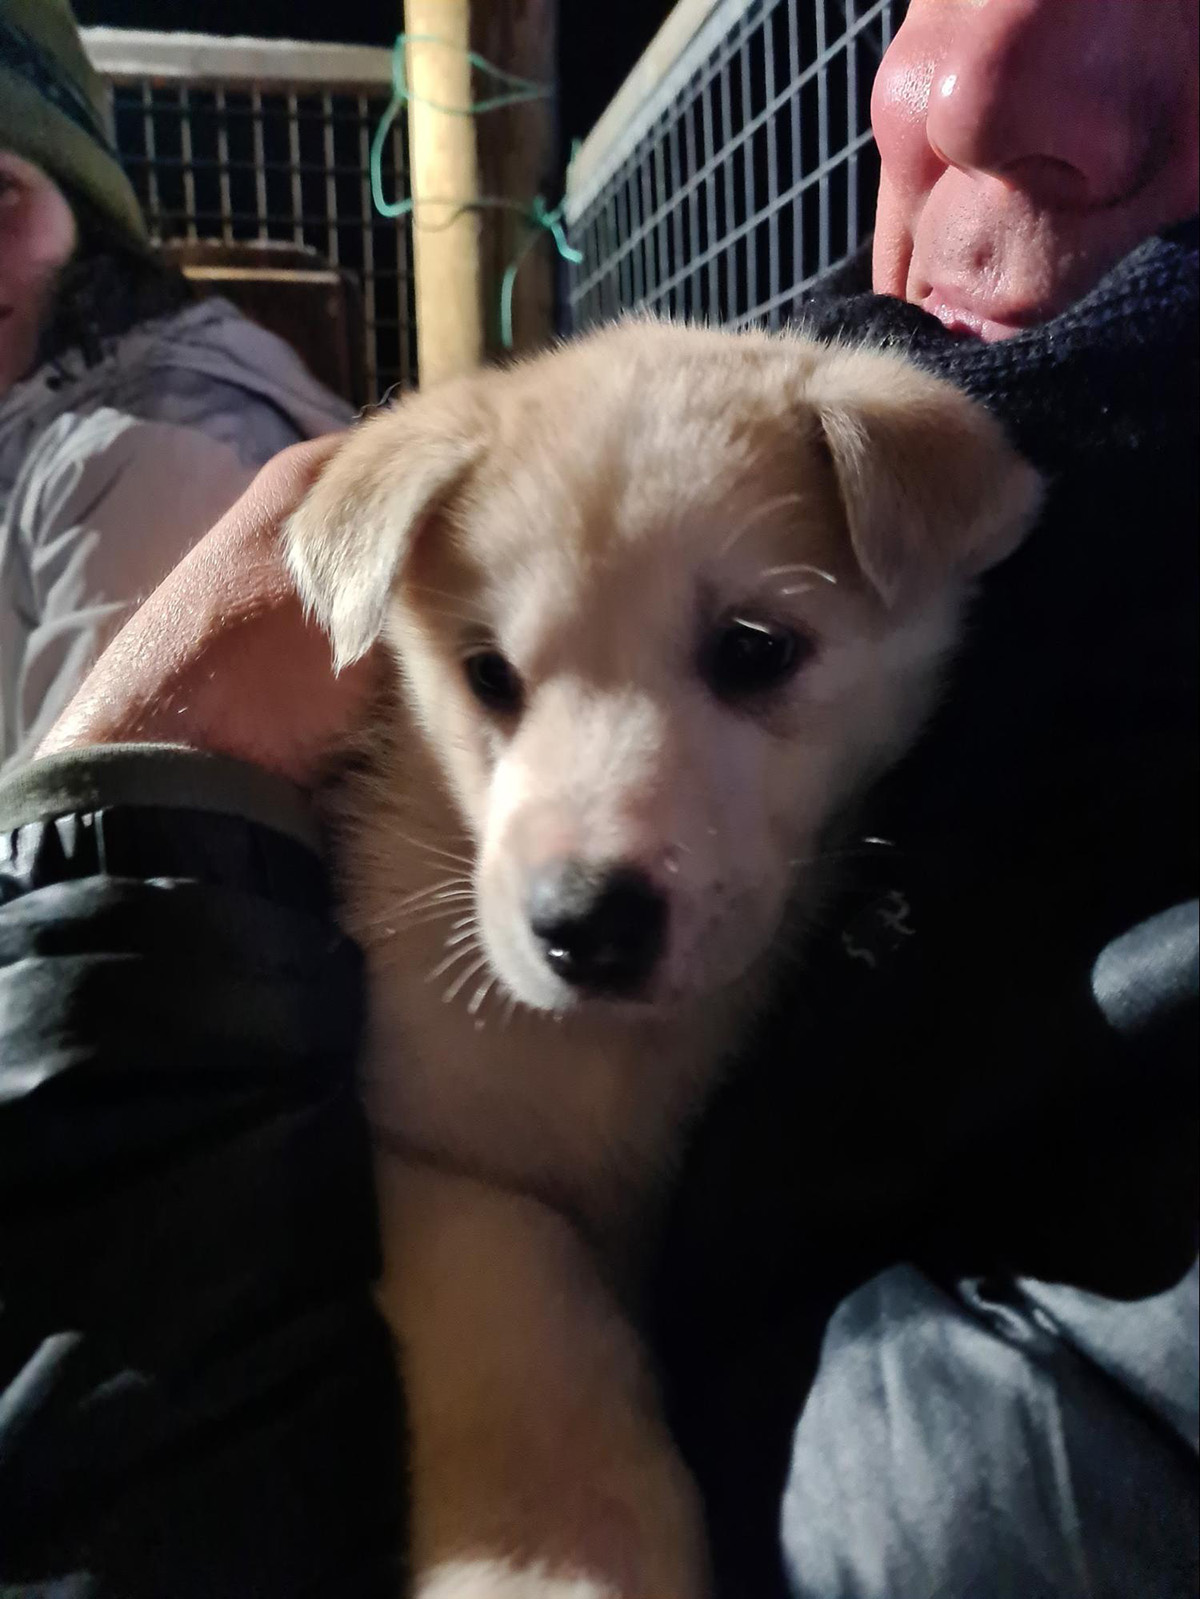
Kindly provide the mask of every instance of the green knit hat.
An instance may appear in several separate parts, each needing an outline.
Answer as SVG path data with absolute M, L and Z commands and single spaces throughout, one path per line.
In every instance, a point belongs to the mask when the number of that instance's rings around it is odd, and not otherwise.
M 104 86 L 87 58 L 67 0 L 0 0 L 0 147 L 40 167 L 62 187 L 69 199 L 84 199 L 125 242 L 144 249 L 146 228 L 135 193 L 119 162 L 108 129 Z

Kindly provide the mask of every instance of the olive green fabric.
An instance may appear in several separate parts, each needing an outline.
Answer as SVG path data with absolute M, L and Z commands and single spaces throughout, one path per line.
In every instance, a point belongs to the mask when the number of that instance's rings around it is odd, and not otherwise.
M 8 150 L 46 171 L 72 200 L 84 199 L 118 237 L 135 246 L 146 245 L 146 229 L 137 198 L 111 143 L 104 85 L 89 62 L 66 0 L 0 0 L 0 149 Z
M 250 764 L 220 755 L 168 744 L 121 744 L 77 749 L 33 761 L 0 780 L 0 832 L 17 828 L 39 819 L 111 806 L 165 806 L 237 816 L 286 834 L 312 850 L 319 849 L 317 825 L 308 798 L 291 783 Z

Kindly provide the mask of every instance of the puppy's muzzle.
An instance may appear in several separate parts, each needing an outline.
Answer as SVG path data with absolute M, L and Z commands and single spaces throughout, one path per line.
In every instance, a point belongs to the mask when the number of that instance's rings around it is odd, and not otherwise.
M 665 897 L 642 871 L 627 866 L 596 868 L 569 859 L 547 862 L 533 873 L 526 894 L 526 910 L 529 926 L 548 966 L 558 978 L 578 989 L 600 994 L 633 996 L 648 984 L 665 946 L 668 908 Z

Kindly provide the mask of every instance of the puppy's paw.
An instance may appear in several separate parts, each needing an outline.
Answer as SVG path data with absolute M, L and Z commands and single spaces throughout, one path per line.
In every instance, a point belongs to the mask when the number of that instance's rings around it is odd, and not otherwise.
M 621 1599 L 617 1590 L 606 1583 L 584 1576 L 553 1575 L 540 1563 L 519 1568 L 507 1561 L 473 1560 L 444 1564 L 419 1581 L 414 1599 Z

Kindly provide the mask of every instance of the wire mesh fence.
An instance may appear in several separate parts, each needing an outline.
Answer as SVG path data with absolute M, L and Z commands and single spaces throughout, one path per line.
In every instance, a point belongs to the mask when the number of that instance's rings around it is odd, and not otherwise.
M 570 325 L 582 329 L 636 308 L 731 326 L 780 325 L 800 293 L 855 252 L 871 230 L 879 168 L 870 130 L 869 102 L 875 70 L 899 21 L 904 0 L 681 0 L 666 27 L 579 152 L 569 178 L 567 211 L 573 244 L 583 257 L 570 271 L 568 291 Z
M 160 241 L 271 242 L 314 249 L 332 266 L 352 273 L 361 286 L 364 327 L 363 367 L 371 399 L 395 382 L 416 380 L 416 339 L 410 222 L 380 218 L 373 212 L 369 168 L 371 138 L 390 97 L 390 52 L 364 48 L 97 29 L 84 31 L 89 53 L 109 85 L 116 146 L 142 203 L 152 235 Z M 409 192 L 405 120 L 397 118 L 383 150 L 382 181 L 388 195 Z

